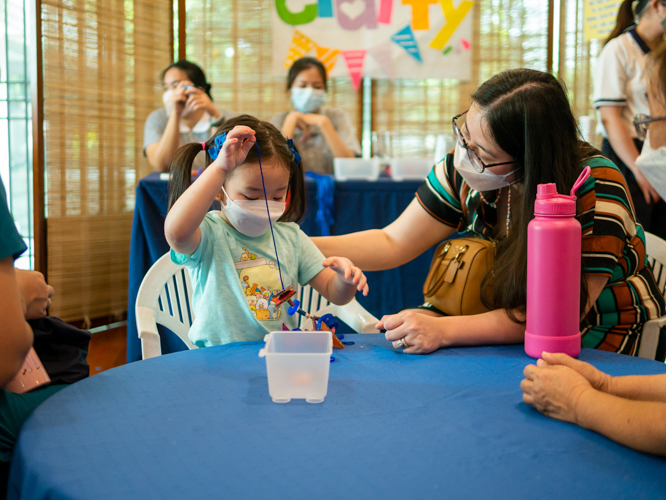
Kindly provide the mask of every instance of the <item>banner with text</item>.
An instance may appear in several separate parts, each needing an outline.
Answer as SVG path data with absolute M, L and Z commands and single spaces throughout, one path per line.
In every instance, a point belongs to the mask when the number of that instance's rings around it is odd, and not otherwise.
M 362 77 L 383 78 L 449 78 L 469 81 L 471 77 L 472 43 L 472 14 L 474 2 L 467 0 L 273 0 L 273 74 L 284 76 L 293 62 L 300 57 L 309 56 L 321 59 L 331 76 L 350 76 L 357 90 Z

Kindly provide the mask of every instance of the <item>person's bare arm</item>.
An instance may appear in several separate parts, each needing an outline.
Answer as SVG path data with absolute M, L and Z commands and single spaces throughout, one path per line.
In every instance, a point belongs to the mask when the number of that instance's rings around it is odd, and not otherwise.
M 170 116 L 163 134 L 159 142 L 153 143 L 146 147 L 146 156 L 151 166 L 156 170 L 160 172 L 164 172 L 168 170 L 171 159 L 178 148 L 180 144 L 180 117 L 175 108 Z
M 608 135 L 608 139 L 614 151 L 627 167 L 634 175 L 647 203 L 656 202 L 661 198 L 637 167 L 636 163 L 639 153 L 634 143 L 630 133 L 622 120 L 622 107 L 610 106 L 603 106 L 599 108 L 601 120 Z
M 26 320 L 37 319 L 46 316 L 47 311 L 51 304 L 51 298 L 54 293 L 54 288 L 47 284 L 42 273 L 35 271 L 31 271 L 15 269 L 15 274 L 21 298 L 26 307 Z
M 14 264 L 12 257 L 6 257 L 0 261 L 0 387 L 4 388 L 9 381 L 14 377 L 20 368 L 33 342 L 33 336 L 32 331 L 25 319 L 26 308 L 21 299 L 15 275 Z
M 619 443 L 639 451 L 660 455 L 666 455 L 666 403 L 647 401 L 634 401 L 591 389 L 581 394 L 575 407 L 577 423 L 583 427 L 601 434 Z
M 452 235 L 456 229 L 445 225 L 434 218 L 414 199 L 401 215 L 393 222 L 383 229 L 370 230 L 339 236 L 311 238 L 326 257 L 335 256 L 343 256 L 348 258 L 356 265 L 365 271 L 372 271 L 392 269 L 412 260 L 437 243 Z

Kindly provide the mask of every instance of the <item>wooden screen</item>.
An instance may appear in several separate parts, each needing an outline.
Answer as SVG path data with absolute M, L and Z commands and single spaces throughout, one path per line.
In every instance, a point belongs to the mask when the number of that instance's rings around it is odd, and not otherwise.
M 41 5 L 43 60 L 44 120 L 48 279 L 56 291 L 50 314 L 69 320 L 122 314 L 127 308 L 129 246 L 137 178 L 150 171 L 142 153 L 144 121 L 150 112 L 161 105 L 161 87 L 158 73 L 171 61 L 171 0 L 44 0 Z

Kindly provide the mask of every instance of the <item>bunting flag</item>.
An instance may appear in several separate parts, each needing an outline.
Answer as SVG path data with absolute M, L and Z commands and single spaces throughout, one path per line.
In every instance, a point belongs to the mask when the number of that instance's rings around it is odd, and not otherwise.
M 363 70 L 365 60 L 366 50 L 349 50 L 347 51 L 342 51 L 342 55 L 344 56 L 348 69 L 355 91 L 359 91 Z
M 391 40 L 398 44 L 408 52 L 412 56 L 418 61 L 422 63 L 423 62 L 421 56 L 420 51 L 413 33 L 411 25 L 409 25 L 392 36 L 391 35 Z
M 337 61 L 338 56 L 341 52 L 340 50 L 336 49 L 329 48 L 317 46 L 316 49 L 316 57 L 325 67 L 328 74 L 334 67 Z
M 308 52 L 317 46 L 315 42 L 298 30 L 294 30 L 292 39 L 285 62 L 284 68 L 290 68 L 295 61 L 303 57 Z
M 392 53 L 392 45 L 391 41 L 387 40 L 372 47 L 368 51 L 391 80 L 395 79 L 395 71 Z

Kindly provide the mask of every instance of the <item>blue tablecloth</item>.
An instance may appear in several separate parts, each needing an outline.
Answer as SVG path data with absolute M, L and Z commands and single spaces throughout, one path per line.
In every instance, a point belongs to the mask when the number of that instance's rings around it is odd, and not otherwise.
M 136 200 L 130 250 L 128 304 L 128 337 L 127 360 L 131 362 L 141 359 L 140 341 L 137 336 L 135 313 L 135 302 L 141 282 L 151 265 L 169 249 L 164 234 L 164 223 L 168 202 L 168 182 L 160 179 L 159 174 L 153 173 L 141 180 L 136 188 Z M 335 223 L 331 228 L 331 234 L 336 235 L 384 227 L 396 219 L 413 199 L 421 181 L 408 181 L 396 182 L 389 179 L 381 179 L 375 182 L 359 181 L 336 182 L 334 206 Z M 359 293 L 356 298 L 369 311 L 377 317 L 395 312 L 406 307 L 413 307 L 423 302 L 422 286 L 427 274 L 434 250 L 430 249 L 413 261 L 393 270 L 367 273 L 371 293 L 365 298 Z M 306 179 L 307 197 L 307 210 L 301 226 L 305 233 L 311 236 L 318 236 L 322 233 L 315 220 L 317 206 L 316 201 L 317 188 L 314 180 Z
M 666 460 L 633 451 L 590 431 L 545 417 L 522 402 L 519 386 L 524 366 L 532 361 L 519 346 L 444 349 L 428 356 L 407 355 L 395 350 L 381 335 L 346 335 L 355 345 L 333 352 L 337 359 L 330 367 L 329 391 L 322 405 L 310 405 L 299 399 L 283 405 L 273 403 L 268 393 L 265 360 L 257 356 L 262 342 L 248 342 L 171 354 L 106 371 L 64 389 L 41 405 L 24 425 L 15 451 L 10 478 L 10 499 L 101 499 L 268 498 L 310 499 L 533 498 L 637 499 L 666 497 Z M 614 375 L 665 373 L 662 363 L 583 348 L 581 358 Z

